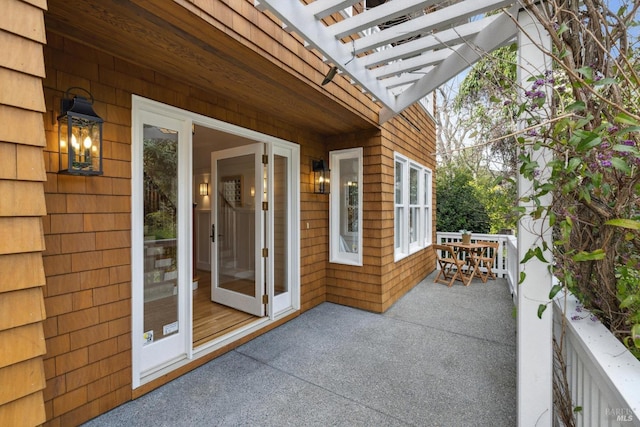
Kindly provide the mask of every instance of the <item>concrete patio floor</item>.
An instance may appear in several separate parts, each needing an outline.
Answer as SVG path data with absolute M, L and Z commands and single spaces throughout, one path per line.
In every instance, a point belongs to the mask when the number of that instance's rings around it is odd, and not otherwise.
M 506 281 L 502 279 L 485 283 L 475 279 L 467 288 L 458 283 L 451 287 L 433 283 L 433 274 L 426 278 L 384 314 L 376 314 L 325 302 L 282 326 L 255 339 L 156 390 L 88 422 L 86 426 L 427 426 L 512 426 L 516 424 L 516 328 L 511 297 Z

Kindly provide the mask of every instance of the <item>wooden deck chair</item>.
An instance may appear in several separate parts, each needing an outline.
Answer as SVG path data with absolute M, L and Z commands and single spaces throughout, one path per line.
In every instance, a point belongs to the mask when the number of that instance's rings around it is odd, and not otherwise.
M 450 288 L 456 279 L 462 281 L 465 286 L 469 284 L 465 281 L 465 276 L 463 273 L 463 266 L 465 266 L 465 261 L 458 258 L 454 250 L 451 246 L 443 245 L 436 245 L 432 245 L 436 254 L 438 263 L 440 268 L 434 281 L 440 283 L 446 284 Z
M 473 265 L 476 270 L 476 274 L 485 284 L 488 279 L 496 280 L 496 276 L 492 269 L 494 265 L 498 249 L 499 249 L 499 242 L 483 242 L 488 246 L 486 253 L 482 255 L 472 254 Z

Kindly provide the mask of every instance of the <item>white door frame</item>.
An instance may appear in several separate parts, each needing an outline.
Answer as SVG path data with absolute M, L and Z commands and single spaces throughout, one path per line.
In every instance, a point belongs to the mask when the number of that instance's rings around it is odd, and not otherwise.
M 194 359 L 206 356 L 243 337 L 251 334 L 300 309 L 300 146 L 287 141 L 138 96 L 132 94 L 132 268 L 132 389 L 136 388 L 190 363 Z M 191 291 L 193 274 L 191 261 L 180 273 L 181 293 L 184 297 L 180 305 L 184 308 L 180 326 L 184 333 L 183 339 L 178 343 L 181 348 L 179 355 L 150 369 L 143 369 L 143 341 L 140 336 L 143 326 L 142 308 L 144 303 L 143 280 L 142 250 L 144 243 L 143 229 L 142 162 L 142 111 L 181 121 L 182 125 L 180 132 L 186 138 L 179 143 L 179 171 L 180 193 L 185 199 L 180 199 L 179 234 L 185 236 L 181 243 L 183 261 L 192 259 L 192 235 L 190 228 L 193 223 L 192 201 L 187 199 L 188 195 L 193 195 L 192 170 L 192 129 L 195 124 L 215 129 L 220 131 L 266 143 L 268 147 L 278 147 L 290 160 L 290 178 L 289 241 L 290 255 L 289 260 L 290 300 L 275 309 L 273 303 L 268 305 L 268 318 L 232 332 L 196 349 L 192 348 L 192 298 L 185 298 Z M 270 301 L 273 301 L 274 289 L 273 280 L 267 271 L 267 282 Z M 272 188 L 268 191 L 269 203 L 273 203 Z M 273 271 L 273 267 L 268 267 L 268 271 Z M 272 175 L 267 182 L 272 182 Z
M 132 371 L 136 373 L 133 379 L 133 387 L 140 385 L 140 378 L 150 374 L 175 361 L 186 358 L 191 350 L 191 311 L 190 295 L 191 283 L 191 237 L 188 231 L 192 215 L 191 202 L 191 123 L 184 117 L 161 105 L 144 105 L 134 96 L 131 109 L 136 112 L 132 119 L 132 205 L 132 289 Z M 143 157 L 143 124 L 164 127 L 178 131 L 178 182 L 186 183 L 179 187 L 176 213 L 179 220 L 177 226 L 177 252 L 178 332 L 160 340 L 149 343 L 144 342 L 144 257 L 144 208 L 142 163 Z

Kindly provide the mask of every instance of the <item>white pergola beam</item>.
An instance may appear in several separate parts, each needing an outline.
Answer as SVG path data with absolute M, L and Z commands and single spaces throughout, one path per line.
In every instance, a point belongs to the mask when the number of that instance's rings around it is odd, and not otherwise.
M 265 6 L 282 21 L 288 26 L 294 28 L 297 33 L 303 37 L 310 46 L 317 50 L 330 62 L 349 75 L 359 85 L 367 91 L 371 93 L 384 105 L 388 107 L 392 105 L 393 99 L 377 79 L 369 74 L 365 68 L 357 65 L 350 45 L 344 45 L 340 40 L 336 40 L 327 30 L 326 26 L 312 14 L 307 11 L 305 6 L 298 0 L 259 0 L 261 7 Z
M 435 51 L 426 52 L 418 56 L 412 57 L 408 59 L 399 60 L 388 65 L 378 67 L 372 70 L 370 73 L 380 79 L 389 77 L 403 73 L 421 69 L 429 65 L 434 65 L 440 63 L 450 56 L 460 45 Z
M 369 51 L 381 46 L 404 40 L 417 35 L 426 35 L 435 30 L 441 30 L 474 16 L 489 11 L 495 10 L 512 4 L 514 0 L 467 0 L 408 21 L 404 23 L 396 25 L 374 34 L 356 40 L 354 46 L 356 53 L 360 53 Z
M 314 18 L 321 19 L 334 13 L 339 12 L 348 8 L 362 0 L 316 0 L 305 7 L 310 14 L 314 15 Z
M 405 87 L 405 89 L 428 73 L 435 67 L 430 66 L 423 69 L 406 73 L 399 76 L 391 77 L 385 79 L 381 81 L 382 83 L 388 90 L 396 88 L 400 88 Z
M 479 60 L 484 53 L 489 52 L 505 44 L 514 38 L 517 32 L 517 28 L 510 15 L 503 12 L 493 23 L 480 32 L 468 43 L 463 45 L 433 70 L 396 97 L 396 101 L 392 109 L 383 108 L 379 116 L 379 123 L 383 123 L 398 113 L 419 100 L 427 94 Z
M 390 62 L 402 58 L 411 56 L 419 52 L 423 52 L 456 44 L 474 36 L 496 19 L 499 15 L 493 15 L 486 18 L 475 21 L 442 31 L 432 35 L 424 36 L 412 41 L 396 46 L 391 49 L 386 49 L 375 52 L 357 59 L 362 66 L 369 68 Z
M 387 22 L 398 17 L 405 16 L 411 13 L 422 10 L 435 4 L 438 0 L 404 0 L 402 1 L 390 1 L 334 24 L 330 28 L 330 32 L 338 39 L 354 34 L 382 23 Z

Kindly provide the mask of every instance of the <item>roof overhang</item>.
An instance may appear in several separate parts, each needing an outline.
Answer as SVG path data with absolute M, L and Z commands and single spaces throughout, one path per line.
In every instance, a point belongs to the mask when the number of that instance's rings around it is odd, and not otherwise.
M 316 0 L 306 4 L 299 0 L 255 0 L 256 7 L 261 10 L 268 10 L 280 19 L 287 30 L 295 32 L 303 38 L 308 48 L 317 50 L 330 63 L 383 105 L 378 122 L 383 123 L 421 99 L 493 50 L 513 41 L 518 31 L 513 17 L 521 6 L 515 0 L 465 0 L 455 1 L 417 0 L 390 0 L 356 14 L 346 13 L 354 4 L 362 4 L 363 0 Z M 324 18 L 339 12 L 344 19 L 330 20 Z M 487 12 L 496 12 L 487 17 Z

